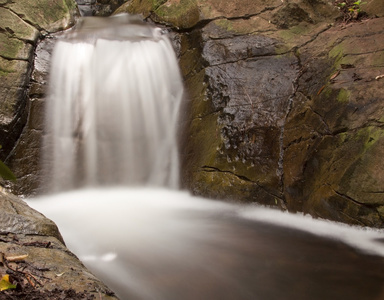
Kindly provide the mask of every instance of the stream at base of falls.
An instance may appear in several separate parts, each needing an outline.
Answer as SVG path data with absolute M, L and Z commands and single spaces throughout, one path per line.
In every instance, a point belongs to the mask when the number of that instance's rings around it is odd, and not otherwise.
M 56 222 L 69 249 L 75 253 L 95 275 L 105 282 L 122 300 L 139 299 L 174 300 L 195 299 L 285 299 L 289 300 L 306 299 L 378 299 L 384 299 L 384 231 L 375 229 L 355 227 L 288 213 L 253 205 L 238 205 L 194 197 L 185 192 L 164 189 L 134 188 L 106 188 L 102 189 L 85 189 L 28 200 L 28 204 Z
M 83 18 L 66 38 L 58 41 L 52 56 L 48 99 L 47 103 L 43 163 L 45 189 L 56 194 L 28 200 L 28 204 L 54 221 L 58 226 L 68 248 L 79 257 L 92 272 L 103 281 L 123 300 L 139 299 L 146 300 L 281 300 L 384 299 L 384 234 L 382 230 L 353 227 L 251 205 L 237 205 L 195 197 L 177 190 L 180 180 L 178 138 L 180 129 L 179 110 L 184 99 L 184 89 L 176 55 L 168 38 L 161 29 L 144 23 L 135 16 L 122 15 L 109 18 Z M 134 188 L 133 186 L 152 186 L 157 188 Z M 110 187 L 116 185 L 132 187 Z

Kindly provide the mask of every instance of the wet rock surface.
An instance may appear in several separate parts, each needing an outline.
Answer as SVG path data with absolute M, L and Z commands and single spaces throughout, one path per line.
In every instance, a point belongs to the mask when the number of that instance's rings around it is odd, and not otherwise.
M 128 0 L 76 0 L 81 16 L 87 17 L 92 16 L 108 16 L 112 14 L 115 10 L 125 2 Z
M 17 178 L 17 182 L 9 182 L 5 183 L 15 194 L 32 196 L 43 192 L 43 186 L 41 185 L 42 177 L 42 150 L 44 147 L 44 139 L 45 105 L 44 105 L 47 94 L 51 54 L 55 43 L 62 33 L 51 34 L 43 39 L 37 44 L 35 52 L 34 65 L 30 79 L 30 85 L 28 97 L 29 111 L 29 117 L 17 143 L 5 162 L 11 169 Z
M 180 62 L 188 90 L 188 112 L 183 118 L 189 129 L 184 146 L 184 185 L 197 194 L 215 198 L 233 199 L 237 201 L 262 203 L 294 211 L 302 211 L 316 216 L 354 224 L 382 227 L 384 223 L 383 214 L 383 176 L 381 171 L 383 94 L 382 74 L 384 74 L 383 53 L 383 9 L 380 3 L 371 0 L 360 7 L 366 18 L 347 23 L 336 4 L 323 1 L 295 1 L 288 3 L 277 1 L 252 1 L 252 3 L 205 1 L 185 1 L 152 2 L 132 1 L 123 6 L 125 11 L 140 13 L 145 17 L 172 27 L 181 35 Z
M 74 22 L 74 17 L 76 13 L 76 7 L 74 2 L 70 0 L 62 1 L 0 1 L 0 92 L 1 96 L 0 117 L 0 132 L 2 149 L 0 151 L 0 158 L 4 160 L 8 155 L 14 146 L 20 135 L 23 128 L 27 121 L 29 106 L 27 98 L 27 92 L 33 63 L 34 49 L 39 38 L 51 32 L 55 32 L 70 27 Z

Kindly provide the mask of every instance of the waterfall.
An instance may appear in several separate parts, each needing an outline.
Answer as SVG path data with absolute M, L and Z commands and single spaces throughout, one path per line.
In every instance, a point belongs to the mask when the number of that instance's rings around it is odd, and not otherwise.
M 45 172 L 53 191 L 65 190 L 83 186 L 118 185 L 147 185 L 177 188 L 179 177 L 178 152 L 176 140 L 179 108 L 183 93 L 183 87 L 176 56 L 168 37 L 158 28 L 145 24 L 133 16 L 121 15 L 108 18 L 84 18 L 73 32 L 69 33 L 67 37 L 57 42 L 52 56 L 49 95 L 46 112 L 46 128 L 45 157 L 49 162 Z
M 159 29 L 142 23 L 132 17 L 125 15 L 111 18 L 85 18 L 78 28 L 57 44 L 53 52 L 50 91 L 47 107 L 47 122 L 45 146 L 48 178 L 52 181 L 52 189 L 61 193 L 27 200 L 30 205 L 57 223 L 69 249 L 75 253 L 91 271 L 107 284 L 121 299 L 160 300 L 177 300 L 216 299 L 225 300 L 284 299 L 288 300 L 307 299 L 383 299 L 384 234 L 382 230 L 354 227 L 252 205 L 240 205 L 194 197 L 184 191 L 169 190 L 178 186 L 178 160 L 177 137 L 178 112 L 183 93 L 183 89 L 176 58 L 169 40 Z M 131 188 L 132 185 L 151 186 L 152 188 Z M 88 188 L 64 192 L 63 191 L 83 186 Z

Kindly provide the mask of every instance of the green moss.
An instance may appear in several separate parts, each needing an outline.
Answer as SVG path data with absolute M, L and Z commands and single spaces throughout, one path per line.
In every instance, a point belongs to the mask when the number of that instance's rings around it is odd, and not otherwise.
M 279 55 L 283 55 L 290 51 L 291 47 L 287 44 L 278 44 L 275 49 L 275 53 Z
M 10 36 L 15 36 L 23 40 L 36 41 L 38 34 L 38 30 L 25 22 L 19 17 L 15 14 L 10 12 L 10 10 L 0 7 L 0 27 L 5 28 L 1 30 L 5 35 L 6 33 Z
M 73 24 L 73 15 L 75 12 L 73 0 L 26 0 L 22 1 L 9 1 L 7 8 L 18 13 L 18 15 L 22 17 L 25 22 L 37 28 L 42 28 L 49 32 L 55 32 L 64 29 Z M 72 7 L 71 11 L 67 10 Z
M 350 96 L 350 91 L 344 89 L 340 89 L 340 90 L 337 97 L 337 101 L 340 102 L 344 103 L 345 102 L 349 102 Z
M 356 65 L 358 64 L 357 60 L 361 58 L 358 56 L 343 56 L 343 57 L 337 60 L 336 61 L 336 66 L 335 64 L 336 69 L 340 69 L 340 65 L 343 64 L 348 65 Z
M 373 60 L 372 59 L 373 66 L 377 66 L 382 67 L 384 64 L 384 51 L 379 51 L 377 52 L 372 54 Z
M 31 46 L 17 39 L 11 38 L 10 38 L 5 34 L 1 34 L 0 32 L 0 55 L 3 57 L 10 59 L 28 59 L 29 57 L 29 52 L 31 48 Z
M 357 138 L 362 138 L 362 139 L 364 143 L 364 151 L 366 151 L 370 149 L 377 141 L 383 137 L 384 137 L 384 130 L 381 129 L 377 127 L 376 127 L 371 126 L 366 128 L 360 129 L 358 133 L 357 134 Z
M 196 0 L 180 0 L 180 2 L 175 4 L 166 5 L 162 5 L 158 7 L 155 11 L 156 15 L 158 16 L 160 21 L 164 21 L 173 25 L 179 28 L 189 28 L 195 25 L 200 19 L 200 15 Z
M 332 93 L 335 91 L 329 86 L 327 86 L 321 91 L 320 96 L 321 94 L 321 98 L 325 99 L 329 99 L 332 95 Z
M 383 130 L 380 129 L 376 127 L 374 131 L 370 131 L 370 134 L 367 139 L 364 145 L 365 145 L 364 149 L 367 150 L 371 148 L 379 139 L 383 138 L 384 134 Z
M 227 31 L 234 31 L 233 23 L 230 20 L 226 19 L 220 19 L 216 21 L 215 20 L 215 24 L 220 27 L 226 30 Z
M 157 9 L 163 4 L 167 2 L 167 0 L 133 0 L 123 5 L 122 4 L 123 9 L 119 8 L 118 11 L 119 13 L 123 12 L 127 12 L 133 14 L 141 14 L 144 16 L 149 16 L 151 12 L 155 11 Z
M 73 0 L 63 0 L 63 5 L 65 9 L 66 7 L 66 10 L 71 11 L 75 9 L 76 9 L 77 6 L 75 1 Z
M 221 141 L 221 137 L 219 133 L 220 129 L 217 123 L 217 114 L 213 114 L 202 118 L 198 118 L 192 121 L 191 125 L 190 130 L 192 134 L 190 138 L 190 142 L 195 146 L 194 151 L 195 149 L 194 166 L 202 166 L 206 165 L 211 166 L 215 166 L 218 152 L 217 149 Z
M 341 43 L 337 45 L 330 50 L 328 56 L 330 57 L 328 58 L 333 58 L 337 60 L 341 58 L 343 56 L 344 48 L 342 44 L 343 43 Z
M 286 30 L 281 30 L 279 33 L 280 35 L 285 41 L 290 42 L 298 37 L 299 37 L 308 32 L 308 27 L 304 25 L 298 24 L 300 25 L 294 26 Z
M 10 75 L 8 74 L 13 73 L 11 71 L 0 69 L 0 77 Z
M 154 10 L 158 9 L 161 5 L 167 2 L 167 0 L 152 0 L 152 4 L 153 2 L 152 6 L 154 9 Z

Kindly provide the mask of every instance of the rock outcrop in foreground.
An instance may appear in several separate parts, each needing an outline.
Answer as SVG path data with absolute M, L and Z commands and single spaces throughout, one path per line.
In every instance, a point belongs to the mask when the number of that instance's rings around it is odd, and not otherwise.
M 0 277 L 9 274 L 15 285 L 17 282 L 17 289 L 9 289 L 0 293 L 0 299 L 15 299 L 14 298 L 21 299 L 117 299 L 109 289 L 84 267 L 77 257 L 66 248 L 63 240 L 55 224 L 38 212 L 32 209 L 20 199 L 0 189 Z
M 382 1 L 373 0 L 361 5 L 360 9 L 366 13 L 367 18 L 347 23 L 345 15 L 331 1 L 313 0 L 282 1 L 278 0 L 256 1 L 160 1 L 133 1 L 122 6 L 119 11 L 141 13 L 145 17 L 172 27 L 180 34 L 180 62 L 189 93 L 188 112 L 185 117 L 189 131 L 185 136 L 184 163 L 185 172 L 184 185 L 197 194 L 214 198 L 263 203 L 347 223 L 381 227 L 384 225 L 384 179 L 383 167 L 384 135 L 383 127 L 384 99 L 384 9 Z

